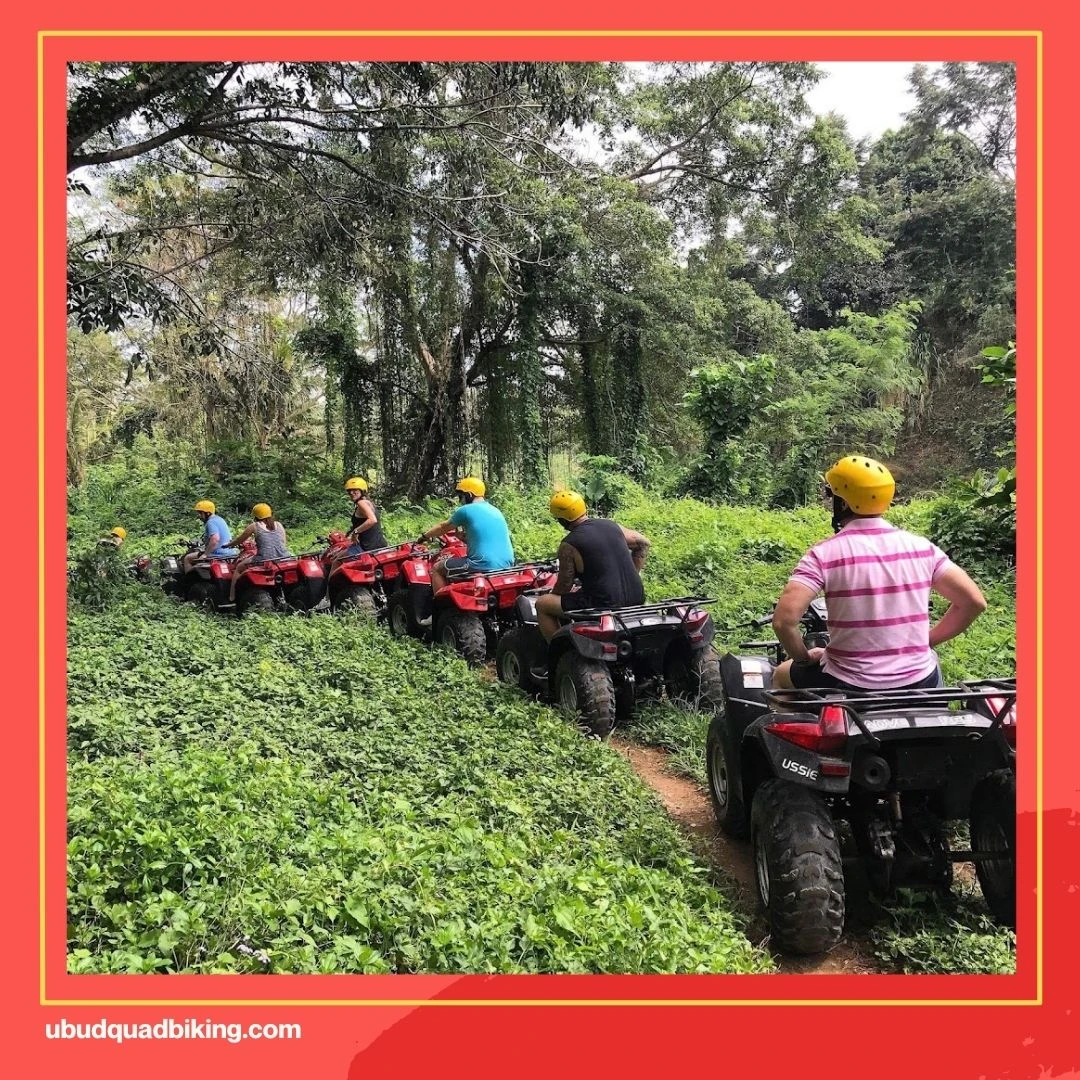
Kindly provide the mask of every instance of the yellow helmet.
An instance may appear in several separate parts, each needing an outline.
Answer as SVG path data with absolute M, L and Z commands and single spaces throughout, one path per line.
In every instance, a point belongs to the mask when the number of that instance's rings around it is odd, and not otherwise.
M 272 516 L 272 508 L 267 503 L 258 503 L 253 506 L 252 511 L 253 517 L 257 520 L 262 520 Z
M 349 478 L 345 483 L 344 487 L 346 491 L 356 490 L 367 491 L 368 487 L 366 480 L 358 476 Z
M 110 534 L 117 537 L 121 540 L 126 539 L 127 533 L 126 529 L 120 526 L 116 526 L 110 530 Z
M 549 504 L 549 511 L 556 518 L 568 521 L 573 521 L 586 514 L 587 508 L 584 498 L 577 492 L 565 489 L 556 492 L 551 498 Z
M 857 455 L 848 455 L 841 459 L 825 473 L 825 479 L 833 493 L 845 501 L 854 513 L 862 515 L 875 515 L 884 513 L 891 504 L 895 491 L 895 482 L 889 470 L 882 464 L 872 459 Z
M 475 497 L 484 497 L 486 491 L 486 487 L 483 481 L 475 477 L 465 477 L 458 481 L 455 490 L 458 492 L 464 492 L 472 495 Z
M 215 504 L 209 500 L 204 499 L 197 502 L 194 507 L 194 510 L 200 512 L 206 512 L 212 514 L 216 512 Z

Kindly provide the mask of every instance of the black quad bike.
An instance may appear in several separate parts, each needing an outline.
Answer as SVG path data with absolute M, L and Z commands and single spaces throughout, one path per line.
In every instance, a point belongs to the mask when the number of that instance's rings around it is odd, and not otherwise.
M 639 698 L 656 694 L 665 686 L 671 696 L 712 712 L 720 690 L 718 658 L 710 645 L 716 629 L 702 605 L 715 602 L 705 597 L 690 596 L 610 610 L 584 610 L 568 613 L 560 630 L 546 644 L 539 630 L 536 609 L 537 591 L 519 596 L 516 606 L 520 624 L 500 637 L 496 652 L 496 668 L 501 681 L 551 699 L 591 737 L 606 739 L 619 721 L 630 714 Z
M 729 653 L 721 658 L 721 701 L 709 729 L 706 755 L 710 792 L 718 823 L 728 834 L 751 838 L 759 902 L 767 915 L 773 941 L 784 952 L 811 954 L 827 951 L 841 939 L 845 914 L 845 866 L 861 865 L 874 892 L 887 897 L 897 886 L 950 889 L 953 862 L 973 862 L 987 904 L 998 923 L 1011 926 L 1015 919 L 1015 679 L 990 679 L 925 690 L 860 691 L 771 689 L 773 658 Z M 963 819 L 969 822 L 971 850 L 951 851 L 944 823 Z M 854 853 L 841 854 L 841 821 L 849 826 Z M 778 641 L 742 644 L 741 648 L 767 648 L 782 659 Z M 821 645 L 820 631 L 807 631 L 808 645 Z

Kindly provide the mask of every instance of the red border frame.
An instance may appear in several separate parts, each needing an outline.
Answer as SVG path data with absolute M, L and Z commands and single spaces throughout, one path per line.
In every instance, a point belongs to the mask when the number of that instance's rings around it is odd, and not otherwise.
M 505 1004 L 531 997 L 588 999 L 686 997 L 698 999 L 736 998 L 727 1004 L 750 1004 L 748 999 L 805 997 L 808 1004 L 840 999 L 868 1004 L 876 998 L 936 1000 L 985 998 L 1042 1000 L 1042 1007 L 995 1006 L 990 1024 L 979 1025 L 979 1048 L 972 1047 L 967 1038 L 953 1040 L 973 1075 L 1000 1075 L 1006 1058 L 1023 1070 L 1050 1068 L 1051 1062 L 1044 1051 L 1057 1046 L 1050 1075 L 1073 1065 L 1063 1028 L 1056 1027 L 1053 1017 L 1064 1023 L 1063 1004 L 1070 999 L 1060 980 L 1063 949 L 1047 949 L 1044 992 L 1040 994 L 1034 890 L 1022 890 L 1017 975 L 1005 977 L 955 977 L 831 976 L 825 981 L 807 982 L 810 976 L 688 976 L 504 977 L 370 976 L 175 976 L 171 977 L 69 976 L 64 972 L 63 709 L 64 602 L 62 580 L 57 576 L 45 582 L 47 651 L 49 667 L 46 726 L 48 855 L 47 869 L 48 943 L 45 972 L 49 1000 L 64 1005 L 43 1007 L 37 993 L 39 966 L 33 954 L 37 943 L 31 933 L 17 935 L 12 947 L 18 979 L 10 987 L 25 1010 L 37 1020 L 22 1035 L 57 1062 L 48 1072 L 76 1063 L 88 1075 L 96 1075 L 95 1061 L 116 1077 L 126 1061 L 149 1063 L 162 1075 L 184 1075 L 190 1069 L 230 1056 L 267 1075 L 294 1075 L 299 1061 L 309 1074 L 315 1061 L 339 1070 L 358 1043 L 367 1047 L 354 1061 L 353 1076 L 384 1062 L 389 1069 L 403 1052 L 411 1061 L 436 1063 L 444 1072 L 462 1058 L 448 1059 L 441 1040 L 450 1039 L 462 1054 L 461 1036 L 468 1031 L 487 1031 L 487 1045 L 491 1050 L 531 1043 L 530 1055 L 538 1060 L 594 1034 L 597 1023 L 616 1026 L 631 1019 L 626 1006 L 573 1009 L 563 1006 L 499 1008 L 497 1025 L 490 1025 L 489 1007 L 417 1008 L 401 1024 L 394 1021 L 410 1012 L 408 1007 L 371 1006 L 344 1014 L 340 1007 L 300 1008 L 298 1000 L 327 993 L 327 983 L 333 983 L 333 996 L 380 1001 L 429 998 L 447 1005 L 463 999 L 500 998 Z M 302 38 L 278 38 L 274 41 L 246 41 L 242 47 L 221 38 L 155 38 L 143 50 L 131 39 L 95 38 L 76 53 L 77 39 L 54 37 L 39 39 L 46 72 L 45 123 L 45 206 L 63 208 L 63 171 L 57 156 L 62 153 L 62 64 L 65 56 L 95 58 L 143 56 L 165 57 L 227 55 L 234 57 L 275 55 L 274 43 L 285 44 L 291 55 L 331 55 L 329 48 L 338 45 L 341 54 L 407 58 L 445 56 L 502 58 L 532 56 L 571 58 L 653 58 L 677 55 L 700 59 L 766 56 L 771 59 L 1017 59 L 1019 66 L 1018 108 L 1021 116 L 1018 180 L 1018 265 L 1021 365 L 1018 439 L 1020 444 L 1021 497 L 1019 650 L 1023 716 L 1036 715 L 1035 656 L 1041 640 L 1035 617 L 1041 604 L 1041 569 L 1035 559 L 1041 528 L 1035 519 L 1033 495 L 1040 489 L 1038 421 L 1042 408 L 1034 362 L 1043 329 L 1035 316 L 1042 299 L 1039 228 L 1042 214 L 1035 141 L 1044 123 L 1052 126 L 1061 107 L 1049 93 L 1040 111 L 1035 69 L 1045 40 L 1047 86 L 1052 80 L 1050 59 L 1064 39 L 1047 31 L 1045 38 L 1031 36 L 971 37 L 949 26 L 953 37 L 772 37 L 764 44 L 751 38 L 704 36 L 681 39 L 646 37 L 532 37 L 510 41 L 505 38 L 410 38 L 401 43 L 389 38 L 335 38 L 325 44 Z M 203 1018 L 209 1015 L 227 1020 L 244 1014 L 261 1021 L 292 1020 L 304 1023 L 305 1037 L 301 1043 L 245 1043 L 242 1051 L 222 1043 L 200 1042 L 170 1043 L 166 1055 L 153 1043 L 128 1044 L 120 1048 L 105 1043 L 43 1042 L 40 1022 L 64 1015 L 71 1019 L 188 1016 Z M 1047 931 L 1067 917 L 1073 902 L 1063 855 L 1070 838 L 1075 842 L 1074 785 L 1067 781 L 1065 731 L 1045 731 L 1048 749 L 1043 797 L 1048 811 L 1040 821 L 1034 813 L 1037 777 L 1034 769 L 1023 770 L 1023 761 L 1034 759 L 1034 731 L 1021 730 L 1021 805 L 1030 809 L 1020 817 L 1021 859 L 1034 848 L 1039 831 L 1045 833 L 1046 905 Z M 45 514 L 51 524 L 63 517 L 63 363 L 59 347 L 64 337 L 62 251 L 62 215 L 49 210 L 45 225 L 47 320 L 44 328 L 48 363 L 45 370 Z M 636 1039 L 620 1040 L 621 1048 L 604 1039 L 595 1060 L 631 1068 L 636 1072 L 670 1067 L 677 1059 L 693 1060 L 695 1048 L 703 1042 L 696 1008 L 665 1007 L 656 1018 L 664 1023 L 664 1037 L 644 1047 Z M 13 687 L 24 706 L 11 714 L 22 717 L 18 732 L 13 732 L 18 761 L 24 763 L 5 797 L 22 798 L 21 806 L 13 801 L 13 821 L 26 823 L 13 837 L 13 850 L 27 886 L 32 882 L 37 835 L 31 824 L 36 782 L 32 765 L 37 749 L 31 730 L 38 687 L 28 677 Z M 32 405 L 37 393 L 32 365 L 24 364 L 25 370 L 11 371 L 12 392 L 26 405 L 8 434 L 25 427 L 24 440 L 13 445 L 27 465 L 17 483 L 24 507 L 37 502 L 36 466 L 28 449 L 37 443 Z M 817 1010 L 773 1005 L 739 1011 L 740 1030 L 766 1032 L 781 1015 L 791 1048 L 816 1046 Z M 858 1061 L 857 1045 L 866 1040 L 869 1058 L 863 1058 L 875 1072 L 891 1075 L 906 1055 L 900 1051 L 882 1063 L 875 1039 L 861 1040 L 858 1031 L 877 1027 L 878 1014 L 854 1013 L 844 1019 L 866 1018 L 867 1023 L 844 1026 L 857 1033 L 845 1039 L 845 1060 Z M 920 1013 L 920 1031 L 972 1030 L 949 1010 Z M 22 628 L 8 655 L 22 658 L 12 670 L 29 672 L 37 668 L 33 636 Z M 75 1006 L 75 1000 L 186 999 L 194 1004 L 142 1007 L 114 1005 Z M 718 13 L 702 17 L 667 11 L 664 26 L 697 28 L 721 21 Z M 13 280 L 13 292 L 24 304 L 14 310 L 32 311 L 36 306 L 28 273 Z M 34 926 L 32 888 L 25 888 L 13 912 L 24 927 Z M 46 565 L 60 565 L 59 528 L 54 524 L 51 531 L 43 531 Z M 195 1001 L 265 999 L 287 997 L 290 1005 L 204 1006 Z M 450 23 L 444 11 L 431 16 L 413 9 L 409 20 L 416 26 L 444 28 Z M 28 255 L 37 249 L 28 213 L 13 223 Z M 940 22 L 931 8 L 927 14 L 910 9 L 905 13 L 913 33 Z M 143 11 L 115 15 L 115 26 L 131 25 L 150 30 L 152 19 Z M 803 1073 L 815 1074 L 824 1061 L 803 1051 L 788 1060 Z M 471 20 L 475 26 L 509 27 L 512 20 L 504 10 L 485 17 L 476 12 Z M 585 26 L 578 14 L 561 16 L 553 10 L 545 12 L 544 23 L 553 27 Z M 402 29 L 407 20 L 375 14 L 362 18 L 365 25 Z M 81 18 L 44 17 L 29 32 L 83 23 Z M 34 57 L 25 55 L 25 37 L 17 57 L 26 88 L 31 86 Z M 1045 394 L 1047 431 L 1054 425 L 1054 405 L 1065 406 L 1065 393 Z M 28 343 L 19 356 L 36 355 L 34 328 L 27 319 L 18 336 Z M 1052 454 L 1046 461 L 1045 481 L 1050 492 L 1063 477 Z M 774 10 L 769 20 L 775 26 L 806 24 L 806 12 L 793 17 Z M 294 26 L 289 14 L 277 16 L 262 11 L 259 26 Z M 966 17 L 971 26 L 992 27 L 994 20 L 984 7 Z M 1047 565 L 1053 565 L 1063 536 L 1045 536 Z M 1015 1035 L 1014 1012 L 1025 1030 L 1042 1032 L 1025 1043 Z M 1046 246 L 1047 262 L 1052 265 L 1054 240 L 1064 248 L 1063 233 L 1056 228 Z M 515 13 L 520 27 L 534 28 L 543 24 L 526 13 Z M 326 22 L 341 25 L 355 24 L 361 17 L 344 13 L 340 20 L 328 14 Z M 618 25 L 616 12 L 609 19 L 595 13 L 593 25 L 608 28 Z M 26 147 L 34 145 L 35 124 L 19 128 Z M 214 12 L 190 21 L 206 28 L 221 20 Z M 535 1033 L 557 1028 L 561 1038 L 538 1043 Z M 35 611 L 37 597 L 29 589 L 24 610 Z M 858 12 L 858 29 L 871 29 L 865 12 Z M 721 1060 L 733 1066 L 740 1056 L 736 1049 Z M 342 1016 L 349 1016 L 353 1026 L 346 1035 L 342 1031 Z M 1017 21 L 1010 17 L 998 33 L 1013 30 Z M 1053 368 L 1053 383 L 1063 386 L 1060 369 Z M 745 28 L 756 29 L 766 25 L 764 16 Z M 828 1062 L 828 1074 L 837 1076 L 837 1062 Z M 1047 356 L 1051 355 L 1052 334 L 1047 326 Z M 1049 208 L 1054 188 L 1048 183 L 1045 194 Z M 1046 162 L 1057 160 L 1048 141 Z M 468 1070 L 475 1075 L 481 1063 L 472 1060 Z M 395 1026 L 380 1038 L 377 1033 L 391 1023 Z M 1048 688 L 1046 707 L 1052 711 L 1052 696 Z M 490 1032 L 496 1026 L 500 1034 L 493 1041 Z M 842 23 L 841 12 L 833 11 L 833 18 Z M 986 1048 L 992 1046 L 998 1049 L 987 1058 Z M 878 1008 L 898 1009 L 899 1002 Z M 1039 1042 L 1044 1049 L 1029 1051 Z M 230 18 L 222 26 L 235 26 Z M 1038 19 L 1045 29 L 1047 18 Z

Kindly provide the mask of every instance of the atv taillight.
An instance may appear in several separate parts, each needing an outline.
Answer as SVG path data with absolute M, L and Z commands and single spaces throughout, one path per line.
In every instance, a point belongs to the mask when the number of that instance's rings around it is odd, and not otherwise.
M 1015 749 L 1016 739 L 1016 708 L 1015 701 L 1002 718 L 1002 730 L 1007 742 Z M 997 716 L 1005 706 L 1007 698 L 992 696 L 985 699 L 992 715 Z
M 572 627 L 573 633 L 596 640 L 607 641 L 613 640 L 616 634 L 616 630 L 613 617 L 609 615 L 602 615 L 598 624 L 577 624 Z
M 815 723 L 778 721 L 766 724 L 765 729 L 776 736 L 796 745 L 820 754 L 835 754 L 842 749 L 848 737 L 846 713 L 842 706 L 835 705 L 826 705 L 821 710 Z
M 490 590 L 490 586 L 487 580 L 482 575 L 474 578 L 472 583 L 473 587 L 473 595 L 479 597 L 485 596 Z
M 704 635 L 703 628 L 709 617 L 708 612 L 698 609 L 691 609 L 687 615 L 685 622 L 688 633 L 689 640 L 694 644 L 698 644 L 704 640 Z

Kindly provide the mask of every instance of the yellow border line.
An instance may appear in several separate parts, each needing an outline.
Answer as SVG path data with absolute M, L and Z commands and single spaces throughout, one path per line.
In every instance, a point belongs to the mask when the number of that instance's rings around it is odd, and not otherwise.
M 360 1005 L 413 1006 L 424 1005 L 531 1005 L 538 1008 L 562 1005 L 758 1005 L 1041 1005 L 1043 1001 L 1042 730 L 1042 539 L 1042 223 L 1042 157 L 1043 147 L 1042 30 L 452 30 L 38 30 L 38 625 L 38 791 L 39 941 L 39 1004 L 48 1005 L 283 1005 L 287 1008 Z M 1035 232 L 1036 353 L 1036 490 L 1035 707 L 1036 769 L 1036 993 L 1035 999 L 955 999 L 723 998 L 711 999 L 645 998 L 399 999 L 340 998 L 315 1000 L 278 998 L 224 999 L 153 998 L 117 999 L 49 998 L 45 993 L 45 443 L 44 130 L 44 38 L 228 38 L 802 38 L 1036 38 Z

